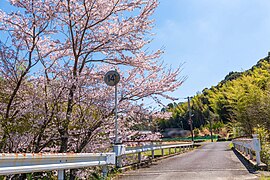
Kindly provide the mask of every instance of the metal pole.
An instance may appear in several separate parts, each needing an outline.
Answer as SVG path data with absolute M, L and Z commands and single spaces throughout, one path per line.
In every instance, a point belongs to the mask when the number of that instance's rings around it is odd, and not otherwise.
M 193 129 L 191 115 L 190 101 L 190 97 L 187 97 L 188 101 L 189 117 L 189 121 L 191 133 L 192 139 L 192 143 L 194 143 Z
M 102 167 L 102 179 L 105 180 L 106 180 L 108 172 L 108 167 L 106 165 Z
M 154 155 L 154 151 L 155 150 L 151 150 L 152 159 L 154 159 L 155 153 Z M 154 142 L 151 142 L 151 148 L 153 149 L 154 147 Z
M 117 85 L 115 85 L 115 144 L 118 144 L 119 143 L 118 138 L 118 124 L 117 117 L 118 119 L 117 115 L 118 116 L 117 112 L 118 114 L 117 110 L 118 112 L 117 105 Z
M 58 180 L 64 180 L 64 170 L 58 170 Z

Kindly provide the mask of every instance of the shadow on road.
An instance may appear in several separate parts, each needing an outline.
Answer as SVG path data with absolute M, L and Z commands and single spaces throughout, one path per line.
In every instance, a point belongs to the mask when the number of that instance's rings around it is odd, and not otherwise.
M 254 174 L 258 174 L 256 171 L 256 169 L 250 165 L 250 164 L 239 152 L 234 149 L 232 149 L 234 153 L 241 162 L 249 172 L 250 173 Z

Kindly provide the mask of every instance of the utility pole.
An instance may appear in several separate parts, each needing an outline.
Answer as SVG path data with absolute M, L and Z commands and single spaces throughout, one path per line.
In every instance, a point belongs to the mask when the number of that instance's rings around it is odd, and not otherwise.
M 213 143 L 213 135 L 212 124 L 212 120 L 210 112 L 211 112 L 208 107 L 208 115 L 210 127 L 211 143 L 212 141 Z
M 192 138 L 192 143 L 194 143 L 193 129 L 192 121 L 191 116 L 192 116 L 191 112 L 190 103 L 190 97 L 187 97 L 188 101 L 189 116 L 189 121 L 188 121 L 190 125 L 191 134 Z

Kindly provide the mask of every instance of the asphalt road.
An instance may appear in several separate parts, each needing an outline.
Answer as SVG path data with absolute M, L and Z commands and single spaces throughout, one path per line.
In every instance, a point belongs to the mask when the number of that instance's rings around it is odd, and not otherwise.
M 211 143 L 205 144 L 201 147 L 193 151 L 172 157 L 153 163 L 150 167 L 142 168 L 137 170 L 131 171 L 126 172 L 119 176 L 118 180 L 182 180 L 180 179 L 187 180 L 204 180 L 202 179 L 208 180 L 213 179 L 217 180 L 222 179 L 234 179 L 241 180 L 256 179 L 260 179 L 256 175 L 250 168 L 246 168 L 233 151 L 229 149 L 229 142 L 219 142 L 217 143 Z

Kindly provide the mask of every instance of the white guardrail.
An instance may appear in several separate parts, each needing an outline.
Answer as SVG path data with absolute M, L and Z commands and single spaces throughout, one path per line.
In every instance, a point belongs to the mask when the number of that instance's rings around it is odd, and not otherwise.
M 190 143 L 192 144 L 182 144 L 164 145 L 149 145 L 133 148 L 135 149 L 131 149 L 127 150 L 125 145 L 121 144 L 117 145 L 114 146 L 114 151 L 116 154 L 117 161 L 116 164 L 117 167 L 122 167 L 122 160 L 124 157 L 125 156 L 131 154 L 138 154 L 138 162 L 140 163 L 142 159 L 141 152 L 151 151 L 151 156 L 153 160 L 155 155 L 155 150 L 161 150 L 161 156 L 164 156 L 164 149 L 169 149 L 169 154 L 171 154 L 171 149 L 174 149 L 174 153 L 176 153 L 178 147 L 178 152 L 193 148 L 194 144 Z
M 154 144 L 144 146 L 134 147 L 134 149 L 126 149 L 126 146 L 122 144 L 114 146 L 114 153 L 22 153 L 18 154 L 14 153 L 4 153 L 0 154 L 0 175 L 8 175 L 28 173 L 50 171 L 58 170 L 58 180 L 64 180 L 64 170 L 81 168 L 95 166 L 103 166 L 102 171 L 103 177 L 106 177 L 108 170 L 107 165 L 115 165 L 118 167 L 122 167 L 122 156 L 130 154 L 134 154 L 138 153 L 138 158 L 140 164 L 141 161 L 141 152 L 152 151 L 152 158 L 154 158 L 155 150 L 161 149 L 163 157 L 164 153 L 164 149 L 169 149 L 169 154 L 171 154 L 171 149 L 174 148 L 174 153 L 176 153 L 178 147 L 178 152 L 187 150 L 193 147 L 193 144 L 185 144 L 163 145 L 152 145 Z
M 37 153 L 39 154 L 29 153 L 16 154 L 10 153 L 2 153 L 0 156 L 0 175 L 18 174 L 27 173 L 49 171 L 58 170 L 58 180 L 64 180 L 64 170 L 70 169 L 74 169 L 93 166 L 104 166 L 103 174 L 106 174 L 106 166 L 115 164 L 115 153 L 56 153 L 49 154 Z
M 259 139 L 257 134 L 255 134 L 254 136 L 253 134 L 253 139 L 242 138 L 233 140 L 232 142 L 234 146 L 235 149 L 237 150 L 241 153 L 247 156 L 251 160 L 253 160 L 254 159 L 253 152 L 255 152 L 256 160 L 256 164 L 259 165 L 261 164 L 261 160 L 260 155 L 261 147 Z

